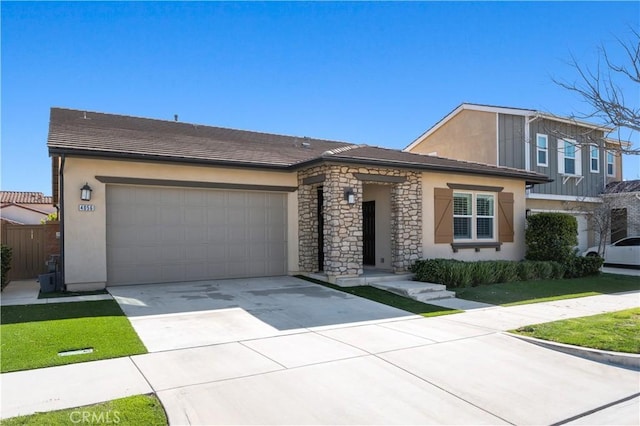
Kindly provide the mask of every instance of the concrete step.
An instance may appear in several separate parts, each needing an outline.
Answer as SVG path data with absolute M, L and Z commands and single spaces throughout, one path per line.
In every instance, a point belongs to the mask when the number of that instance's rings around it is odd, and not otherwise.
M 336 278 L 336 285 L 344 287 L 367 285 L 370 285 L 374 283 L 379 283 L 401 281 L 410 281 L 413 277 L 413 273 L 399 274 L 388 273 L 390 274 L 382 274 L 364 275 L 357 277 L 340 277 Z
M 406 297 L 421 301 L 433 300 L 454 297 L 456 293 L 446 290 L 446 285 L 404 280 L 380 282 L 369 283 L 370 286 L 384 290 Z

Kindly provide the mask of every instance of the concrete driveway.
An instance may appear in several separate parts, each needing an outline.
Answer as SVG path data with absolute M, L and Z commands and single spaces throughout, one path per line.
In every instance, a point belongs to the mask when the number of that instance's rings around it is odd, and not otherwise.
M 410 313 L 331 289 L 293 277 L 284 276 L 260 278 L 110 287 L 109 291 L 120 305 L 149 351 L 153 352 L 231 342 L 297 333 L 310 328 L 376 321 L 385 321 L 417 317 Z
M 638 424 L 640 420 L 640 377 L 639 372 L 589 361 L 533 345 L 503 334 L 499 330 L 556 318 L 584 315 L 604 309 L 616 310 L 638 305 L 638 294 L 600 296 L 582 299 L 574 306 L 571 301 L 506 308 L 496 308 L 436 318 L 423 318 L 290 277 L 253 280 L 236 280 L 183 284 L 110 288 L 152 353 L 129 358 L 161 400 L 172 424 L 544 424 L 565 423 L 598 424 Z

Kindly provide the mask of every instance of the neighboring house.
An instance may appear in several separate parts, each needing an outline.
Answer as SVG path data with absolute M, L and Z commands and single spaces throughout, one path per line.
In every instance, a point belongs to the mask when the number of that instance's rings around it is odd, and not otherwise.
M 461 160 L 472 161 L 544 174 L 551 178 L 551 182 L 535 186 L 527 190 L 526 205 L 528 213 L 549 212 L 567 212 L 577 217 L 579 231 L 578 238 L 579 248 L 583 250 L 594 244 L 594 234 L 588 222 L 589 213 L 602 201 L 599 197 L 608 183 L 622 180 L 622 164 L 618 141 L 605 137 L 613 129 L 572 119 L 554 116 L 540 111 L 464 103 L 455 109 L 405 148 L 406 152 L 432 155 Z
M 418 257 L 452 257 L 462 259 L 521 259 L 524 255 L 525 187 L 548 182 L 548 178 L 540 173 L 406 153 L 398 150 L 324 140 L 270 134 L 92 112 L 55 108 L 51 110 L 48 147 L 53 160 L 54 201 L 61 205 L 64 278 L 69 290 L 119 285 L 324 272 L 332 282 L 338 277 L 363 275 L 364 268 L 376 268 L 399 273 L 406 271 Z M 453 221 L 466 228 L 468 238 L 463 241 L 453 238 Z M 463 204 L 453 198 L 453 192 L 463 190 L 470 195 Z M 81 200 L 81 189 L 91 189 L 90 200 Z
M 640 180 L 614 182 L 607 186 L 602 196 L 605 201 L 606 206 L 610 209 L 610 218 L 611 226 L 609 234 L 607 238 L 607 243 L 612 243 L 624 238 L 634 236 L 640 236 Z
M 53 204 L 51 196 L 45 196 L 40 192 L 1 191 L 0 192 L 0 218 L 7 223 L 16 224 L 40 224 L 43 219 L 46 219 L 49 214 L 57 211 Z

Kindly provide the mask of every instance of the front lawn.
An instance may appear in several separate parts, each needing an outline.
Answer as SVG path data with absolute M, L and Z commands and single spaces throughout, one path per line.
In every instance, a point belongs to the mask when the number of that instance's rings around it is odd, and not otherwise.
M 144 425 L 168 425 L 167 417 L 161 404 L 155 395 L 139 395 L 113 400 L 98 404 L 75 408 L 15 417 L 0 421 L 3 426 L 24 426 L 88 424 Z
M 336 290 L 351 294 L 406 311 L 426 317 L 437 316 L 458 313 L 462 311 L 424 303 L 419 301 L 370 286 L 363 286 L 343 287 L 300 275 L 297 278 L 316 283 L 330 288 Z
M 35 305 L 7 306 L 2 308 L 0 322 L 1 351 L 0 368 L 1 373 L 60 365 L 146 353 L 146 349 L 117 303 L 112 300 L 100 301 L 62 303 Z M 85 349 L 91 348 L 94 352 L 67 356 L 58 356 L 59 352 Z
M 571 279 L 525 281 L 497 284 L 484 285 L 476 287 L 454 289 L 458 298 L 496 305 L 506 306 L 532 303 L 613 293 L 640 290 L 640 281 L 639 277 L 608 274 L 602 274 L 595 276 Z
M 522 327 L 512 332 L 531 337 L 567 344 L 604 350 L 640 354 L 640 307 L 627 310 L 572 319 L 558 321 Z

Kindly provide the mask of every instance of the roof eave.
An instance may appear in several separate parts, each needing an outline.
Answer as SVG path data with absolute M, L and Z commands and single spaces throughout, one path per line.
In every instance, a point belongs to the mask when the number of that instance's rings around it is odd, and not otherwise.
M 52 156 L 64 154 L 73 157 L 83 157 L 103 159 L 118 159 L 122 160 L 178 163 L 200 165 L 219 166 L 245 168 L 255 168 L 285 171 L 290 170 L 294 164 L 283 164 L 261 163 L 223 160 L 211 160 L 191 158 L 154 155 L 103 151 L 75 149 L 55 147 L 49 147 L 49 155 Z

